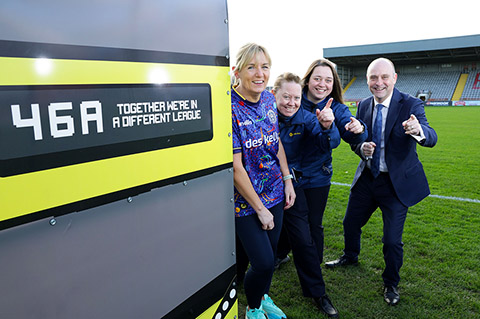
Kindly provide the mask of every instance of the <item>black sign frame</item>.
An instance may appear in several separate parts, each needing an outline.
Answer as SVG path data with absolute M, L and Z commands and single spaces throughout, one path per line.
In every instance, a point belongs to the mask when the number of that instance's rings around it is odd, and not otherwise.
M 202 142 L 213 139 L 213 121 L 211 87 L 209 83 L 183 83 L 175 84 L 112 84 L 0 86 L 0 177 L 5 177 L 104 159 Z M 179 119 L 179 115 L 185 117 L 186 112 L 195 112 L 178 110 L 175 124 L 172 119 L 176 115 L 172 113 L 171 122 L 165 123 L 112 128 L 112 117 L 137 116 L 133 114 L 119 114 L 119 108 L 114 108 L 121 102 L 129 103 L 162 101 L 166 103 L 174 101 L 194 101 L 198 102 L 196 115 L 202 114 L 200 119 L 186 120 Z M 54 138 L 49 131 L 47 104 L 60 102 L 71 101 L 73 108 L 68 111 L 62 110 L 58 112 L 59 116 L 70 113 L 75 129 L 76 137 Z M 101 101 L 104 131 L 99 134 L 90 122 L 89 128 L 91 133 L 87 135 L 80 134 L 81 121 L 78 108 L 81 101 L 93 100 Z M 32 127 L 15 128 L 11 107 L 12 103 L 20 105 L 22 119 L 33 117 L 29 107 L 33 103 L 39 104 L 43 140 L 34 140 Z M 100 92 L 102 96 L 98 100 L 93 92 Z

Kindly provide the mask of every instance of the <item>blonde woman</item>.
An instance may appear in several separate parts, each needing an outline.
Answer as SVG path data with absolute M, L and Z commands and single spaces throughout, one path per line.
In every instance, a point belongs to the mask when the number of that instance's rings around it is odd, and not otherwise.
M 295 199 L 295 194 L 284 150 L 279 137 L 278 120 L 274 96 L 266 90 L 270 74 L 271 59 L 265 47 L 250 43 L 242 47 L 237 56 L 237 62 L 234 70 L 235 84 L 232 88 L 232 116 L 233 152 L 235 215 L 236 232 L 245 250 L 251 265 L 244 278 L 244 289 L 247 299 L 246 319 L 279 319 L 287 317 L 273 302 L 269 296 L 269 290 L 273 274 L 276 249 L 283 221 L 283 210 L 291 207 Z

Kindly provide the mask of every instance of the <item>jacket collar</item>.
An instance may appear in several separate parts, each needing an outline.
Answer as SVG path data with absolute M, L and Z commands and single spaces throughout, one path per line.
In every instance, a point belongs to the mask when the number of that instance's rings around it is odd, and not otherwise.
M 316 108 L 323 109 L 330 97 L 330 95 L 326 97 L 321 101 L 319 103 L 315 103 L 309 100 L 307 96 L 307 93 L 308 87 L 305 87 L 302 92 L 302 97 L 301 106 L 313 114 Z M 337 102 L 334 99 L 332 106 Z
M 402 102 L 403 98 L 399 91 L 395 88 L 394 88 L 391 101 L 388 110 L 386 125 L 385 130 L 385 139 L 389 139 L 388 138 L 399 115 L 401 106 L 402 106 Z
M 302 108 L 302 106 L 300 106 L 300 107 L 294 115 L 290 117 L 287 117 L 283 115 L 279 112 L 278 113 L 279 122 L 283 123 L 288 126 L 293 125 L 303 124 L 304 122 L 304 111 Z

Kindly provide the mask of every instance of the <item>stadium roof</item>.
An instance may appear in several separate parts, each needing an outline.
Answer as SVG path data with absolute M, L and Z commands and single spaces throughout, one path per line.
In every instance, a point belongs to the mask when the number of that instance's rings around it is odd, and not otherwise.
M 398 65 L 412 64 L 465 62 L 470 61 L 480 61 L 480 35 L 463 36 L 422 40 L 398 42 L 376 44 L 325 48 L 323 52 L 324 57 L 338 65 L 346 67 L 357 67 L 360 65 L 367 65 L 374 59 L 381 56 L 389 59 Z

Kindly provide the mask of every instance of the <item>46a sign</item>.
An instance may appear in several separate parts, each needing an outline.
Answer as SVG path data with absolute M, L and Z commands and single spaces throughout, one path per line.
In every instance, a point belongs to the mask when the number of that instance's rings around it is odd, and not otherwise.
M 59 115 L 59 111 L 72 110 L 73 108 L 73 102 L 57 102 L 48 104 L 48 113 L 50 133 L 53 138 L 69 137 L 75 134 L 74 118 L 70 115 Z M 33 135 L 35 140 L 42 140 L 43 138 L 42 125 L 40 113 L 39 104 L 35 103 L 31 105 L 32 118 L 21 118 L 20 105 L 17 104 L 11 105 L 12 118 L 13 124 L 16 128 L 24 128 L 31 127 L 33 130 Z M 96 125 L 97 133 L 103 133 L 102 107 L 100 101 L 85 101 L 80 103 L 80 110 L 81 132 L 84 135 L 89 134 L 89 122 L 94 122 Z
M 100 84 L 98 85 L 42 85 L 20 86 L 0 86 L 0 177 L 8 176 L 91 161 L 211 140 L 213 136 L 213 125 L 211 99 L 211 89 L 209 84 Z M 135 113 L 129 109 L 135 105 Z

